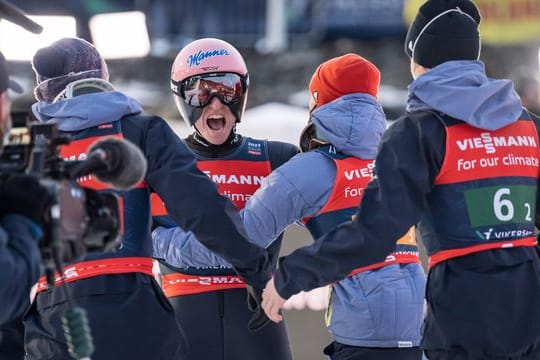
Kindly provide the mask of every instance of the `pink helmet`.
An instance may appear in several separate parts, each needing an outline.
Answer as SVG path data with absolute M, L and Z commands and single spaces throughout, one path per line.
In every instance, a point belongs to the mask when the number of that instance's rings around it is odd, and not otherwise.
M 222 40 L 214 38 L 203 38 L 189 43 L 178 53 L 172 66 L 170 86 L 174 94 L 175 103 L 180 113 L 188 125 L 193 126 L 205 107 L 215 95 L 224 103 L 229 107 L 239 123 L 245 109 L 249 82 L 248 71 L 244 60 L 238 50 L 228 43 Z M 203 81 L 206 85 L 204 88 L 200 85 Z

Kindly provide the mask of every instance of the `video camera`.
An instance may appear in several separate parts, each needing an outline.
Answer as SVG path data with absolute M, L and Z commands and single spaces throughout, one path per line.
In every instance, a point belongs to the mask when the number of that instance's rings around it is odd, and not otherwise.
M 12 174 L 23 173 L 34 175 L 53 197 L 54 201 L 50 211 L 44 215 L 44 237 L 41 242 L 41 252 L 43 263 L 47 270 L 53 270 L 57 260 L 67 263 L 80 258 L 91 252 L 99 252 L 113 250 L 119 243 L 122 228 L 117 195 L 112 192 L 99 192 L 78 185 L 76 179 L 104 168 L 95 160 L 96 156 L 88 156 L 88 160 L 68 161 L 60 158 L 59 147 L 70 143 L 70 139 L 58 133 L 56 123 L 31 123 L 25 132 L 19 132 L 23 128 L 18 127 L 9 144 L 3 147 L 0 157 L 0 187 Z

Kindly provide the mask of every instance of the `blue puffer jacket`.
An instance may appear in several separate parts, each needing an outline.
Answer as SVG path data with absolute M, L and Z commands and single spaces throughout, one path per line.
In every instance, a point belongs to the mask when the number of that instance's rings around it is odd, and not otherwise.
M 420 341 L 420 329 L 423 319 L 423 303 L 425 283 L 425 271 L 417 264 L 404 265 L 390 265 L 375 271 L 364 272 L 334 284 L 331 299 L 332 314 L 328 327 L 335 341 L 353 346 L 382 347 L 418 346 Z M 335 166 L 332 160 L 317 152 L 305 152 L 297 155 L 276 170 L 264 180 L 261 187 L 250 199 L 241 213 L 245 227 L 251 241 L 266 247 L 289 225 L 305 217 L 316 215 L 329 198 L 336 174 Z M 363 94 L 350 94 L 342 97 L 315 110 L 312 119 L 319 133 L 327 139 L 343 154 L 369 160 L 375 158 L 379 141 L 386 126 L 384 113 L 373 97 Z M 178 228 L 172 229 L 159 228 L 154 230 L 153 237 L 156 251 L 160 245 L 170 264 L 180 266 L 185 265 L 182 248 L 191 252 L 202 245 Z M 302 267 L 302 259 L 296 258 L 295 264 Z M 173 257 L 168 249 L 176 249 Z

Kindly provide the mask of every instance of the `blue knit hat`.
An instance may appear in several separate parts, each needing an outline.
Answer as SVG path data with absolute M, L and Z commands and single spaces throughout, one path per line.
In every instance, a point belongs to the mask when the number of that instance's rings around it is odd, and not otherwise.
M 55 97 L 71 82 L 85 78 L 99 78 L 108 80 L 108 72 L 106 64 L 101 56 L 95 47 L 84 39 L 76 38 L 63 38 L 46 47 L 39 49 L 35 54 L 32 60 L 32 66 L 36 76 L 37 86 L 34 90 L 34 95 L 38 101 L 52 102 Z

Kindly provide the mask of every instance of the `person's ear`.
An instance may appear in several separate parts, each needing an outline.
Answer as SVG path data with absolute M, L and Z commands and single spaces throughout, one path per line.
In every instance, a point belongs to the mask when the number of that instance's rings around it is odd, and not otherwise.
M 422 75 L 430 69 L 418 64 L 411 58 L 410 63 L 410 68 L 411 74 L 414 80 L 415 80 L 420 76 Z

